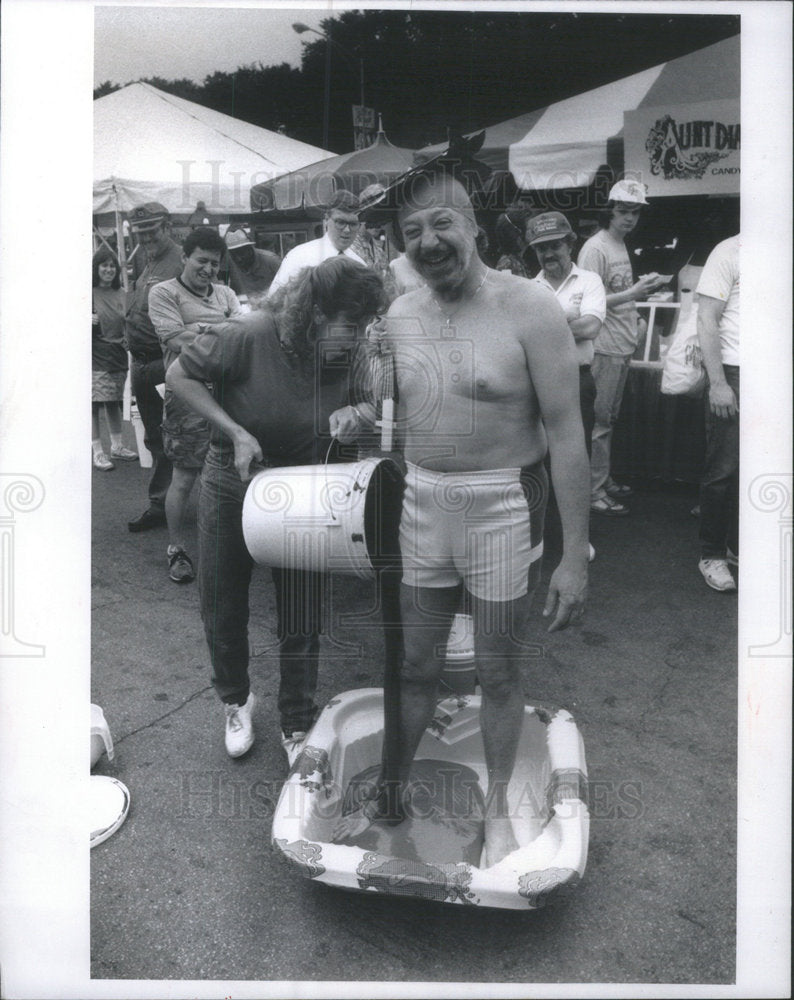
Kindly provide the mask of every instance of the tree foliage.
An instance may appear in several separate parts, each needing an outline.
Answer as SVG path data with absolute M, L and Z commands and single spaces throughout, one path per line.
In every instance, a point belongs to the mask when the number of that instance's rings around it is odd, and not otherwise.
M 331 68 L 329 148 L 340 153 L 352 148 L 351 105 L 360 101 L 360 62 L 363 58 L 366 104 L 382 114 L 385 130 L 393 143 L 412 148 L 447 139 L 447 129 L 466 133 L 535 109 L 698 49 L 739 32 L 739 18 L 731 15 L 666 15 L 461 11 L 351 10 L 321 21 L 321 29 L 331 40 Z M 289 136 L 321 146 L 327 42 L 315 35 L 304 46 L 301 68 L 258 63 L 240 67 L 233 73 L 217 71 L 198 84 L 188 80 L 168 81 L 153 77 L 147 81 L 158 88 L 272 130 L 283 127 Z M 107 80 L 94 93 L 95 98 L 118 88 Z

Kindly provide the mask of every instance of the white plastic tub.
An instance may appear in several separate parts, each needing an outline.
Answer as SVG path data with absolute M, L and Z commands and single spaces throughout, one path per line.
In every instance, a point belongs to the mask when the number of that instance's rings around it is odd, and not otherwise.
M 527 705 L 514 773 L 507 794 L 519 848 L 488 869 L 456 859 L 428 862 L 367 851 L 357 847 L 331 843 L 332 830 L 341 813 L 344 794 L 351 778 L 380 760 L 383 735 L 383 692 L 378 688 L 352 690 L 335 697 L 321 713 L 287 779 L 277 804 L 272 829 L 272 845 L 302 876 L 345 889 L 418 897 L 441 902 L 527 910 L 542 906 L 548 896 L 562 886 L 576 883 L 583 875 L 587 859 L 589 818 L 586 802 L 586 768 L 583 743 L 573 719 L 565 710 L 550 712 Z M 417 757 L 463 764 L 475 771 L 484 792 L 486 781 L 482 738 L 478 721 L 480 696 L 450 698 L 440 703 L 433 721 L 418 747 Z

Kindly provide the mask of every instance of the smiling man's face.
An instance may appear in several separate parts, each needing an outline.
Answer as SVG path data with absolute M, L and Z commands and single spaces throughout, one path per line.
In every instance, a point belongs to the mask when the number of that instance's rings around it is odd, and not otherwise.
M 399 220 L 408 259 L 432 289 L 442 292 L 451 291 L 463 282 L 476 256 L 476 242 L 477 228 L 469 198 L 462 186 L 450 178 L 437 178 L 418 187 L 400 211 Z

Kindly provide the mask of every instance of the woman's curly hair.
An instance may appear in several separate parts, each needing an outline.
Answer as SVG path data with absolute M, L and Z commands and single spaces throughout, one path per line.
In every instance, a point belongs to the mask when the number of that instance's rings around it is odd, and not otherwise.
M 343 314 L 352 323 L 377 315 L 386 308 L 387 299 L 381 278 L 374 270 L 362 266 L 341 255 L 328 259 L 313 268 L 304 268 L 284 286 L 275 292 L 266 304 L 273 312 L 280 338 L 286 349 L 296 357 L 303 366 L 312 366 L 315 353 L 316 329 L 314 313 L 315 305 L 326 318 Z

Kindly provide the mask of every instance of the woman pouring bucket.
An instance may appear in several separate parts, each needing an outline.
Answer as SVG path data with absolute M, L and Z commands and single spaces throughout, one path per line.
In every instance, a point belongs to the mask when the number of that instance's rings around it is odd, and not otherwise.
M 242 520 L 243 502 L 249 481 L 260 468 L 317 465 L 343 458 L 339 445 L 354 444 L 362 431 L 373 429 L 375 416 L 366 373 L 370 370 L 361 348 L 367 325 L 386 307 L 383 285 L 375 273 L 339 255 L 301 273 L 257 311 L 203 329 L 168 370 L 167 381 L 173 392 L 209 421 L 212 429 L 210 448 L 202 473 L 198 515 L 201 613 L 213 669 L 212 682 L 226 709 L 225 747 L 231 757 L 242 757 L 253 745 L 252 711 L 255 704 L 249 681 L 248 598 L 253 561 L 244 542 Z M 314 720 L 323 586 L 319 572 L 311 570 L 273 567 L 280 663 L 278 701 L 283 745 L 291 767 Z

